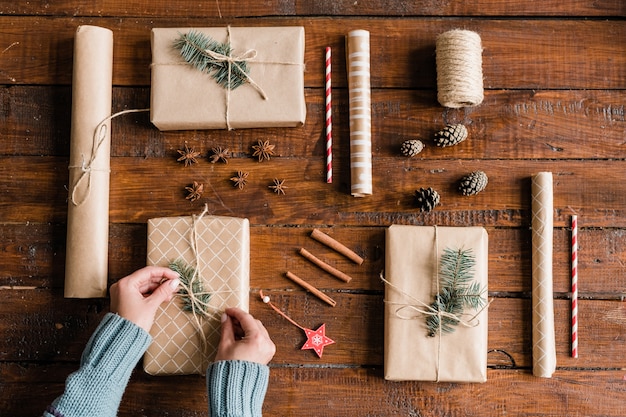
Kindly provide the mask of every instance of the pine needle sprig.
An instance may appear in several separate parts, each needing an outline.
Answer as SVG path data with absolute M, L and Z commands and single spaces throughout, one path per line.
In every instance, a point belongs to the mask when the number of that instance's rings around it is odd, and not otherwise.
M 181 287 L 178 292 L 183 302 L 183 311 L 192 312 L 207 313 L 208 309 L 207 307 L 211 297 L 210 293 L 205 291 L 202 280 L 197 277 L 197 273 L 195 268 L 187 264 L 182 260 L 179 259 L 170 263 L 169 268 L 178 273 L 180 277 Z M 189 292 L 189 289 L 193 293 L 193 298 Z
M 477 282 L 472 282 L 475 263 L 475 259 L 470 250 L 454 250 L 447 248 L 442 255 L 439 268 L 440 284 L 440 290 L 431 306 L 434 312 L 443 312 L 443 315 L 434 314 L 427 317 L 426 321 L 428 332 L 428 336 L 433 337 L 440 331 L 444 334 L 453 332 L 460 321 L 458 317 L 463 314 L 465 308 L 477 310 L 485 306 L 486 300 L 483 296 L 485 289 Z
M 221 87 L 233 90 L 246 83 L 249 79 L 248 75 L 250 70 L 247 60 L 234 60 L 230 66 L 230 75 L 229 72 L 229 64 L 226 60 L 217 58 L 206 52 L 211 51 L 222 56 L 231 57 L 232 51 L 230 44 L 219 42 L 200 32 L 192 30 L 185 34 L 180 34 L 180 37 L 174 41 L 174 47 L 180 51 L 180 54 L 185 61 L 200 71 L 208 74 L 212 76 Z

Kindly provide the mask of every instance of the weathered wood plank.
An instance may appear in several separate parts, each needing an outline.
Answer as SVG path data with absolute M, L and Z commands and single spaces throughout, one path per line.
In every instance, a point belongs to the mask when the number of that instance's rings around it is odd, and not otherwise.
M 385 240 L 383 227 L 337 227 L 321 229 L 360 254 L 366 260 L 360 267 L 310 238 L 311 227 L 275 227 L 253 226 L 251 230 L 251 272 L 253 288 L 280 290 L 294 287 L 282 276 L 288 269 L 301 275 L 316 286 L 325 289 L 339 288 L 343 291 L 354 292 L 383 291 L 383 286 L 378 277 L 384 266 Z M 0 287 L 31 287 L 59 290 L 64 286 L 63 269 L 65 258 L 65 224 L 5 224 L 0 226 L 0 234 L 3 238 L 0 247 Z M 622 260 L 626 258 L 626 233 L 621 229 L 589 229 L 581 227 L 579 231 L 579 294 L 580 298 L 605 299 L 618 299 L 626 296 L 626 277 Z M 489 257 L 490 291 L 496 296 L 527 294 L 531 291 L 530 229 L 489 228 Z M 146 264 L 146 224 L 112 224 L 110 228 L 109 255 L 109 284 Z M 553 255 L 554 292 L 565 295 L 570 288 L 569 233 L 568 229 L 555 229 Z M 353 277 L 350 283 L 341 283 L 300 257 L 296 251 L 303 246 L 331 265 Z
M 109 305 L 108 299 L 66 300 L 62 295 L 65 248 L 67 161 L 69 146 L 73 34 L 78 24 L 94 24 L 114 29 L 115 46 L 113 110 L 149 107 L 151 27 L 304 25 L 307 34 L 305 74 L 308 123 L 300 129 L 158 132 L 146 114 L 127 115 L 113 121 L 109 284 L 145 264 L 146 218 L 197 213 L 206 202 L 212 213 L 248 217 L 251 221 L 251 312 L 266 324 L 278 347 L 264 409 L 265 415 L 352 415 L 489 416 L 517 415 L 614 417 L 625 415 L 626 273 L 626 215 L 624 156 L 626 81 L 626 3 L 620 0 L 530 1 L 473 0 L 452 2 L 291 0 L 190 2 L 61 1 L 1 3 L 0 8 L 0 335 L 0 415 L 38 415 L 63 389 L 64 378 L 76 368 L 83 347 Z M 383 286 L 377 276 L 384 267 L 384 229 L 391 224 L 486 225 L 490 235 L 489 259 L 491 304 L 489 323 L 489 381 L 485 384 L 388 383 L 383 380 Z M 554 288 L 558 371 L 551 380 L 531 376 L 530 223 L 530 174 L 550 170 L 555 174 Z M 374 195 L 363 200 L 349 196 L 348 133 L 344 35 L 354 28 L 372 31 Z M 436 100 L 435 38 L 439 33 L 459 26 L 481 33 L 486 94 L 482 106 L 461 110 L 443 109 Z M 206 415 L 204 380 L 201 376 L 153 378 L 137 370 L 126 393 L 119 415 L 172 416 L 186 417 Z M 569 217 L 579 214 L 580 359 L 569 358 Z M 324 184 L 323 93 L 323 53 L 326 45 L 333 46 L 335 183 Z M 257 299 L 261 287 L 278 306 L 306 326 L 327 323 L 329 336 L 337 341 L 320 358 L 300 348 L 304 335 Z M 228 165 L 203 163 L 185 170 L 175 162 L 176 150 L 187 142 L 206 155 L 214 145 L 227 147 L 234 153 Z M 358 267 L 307 237 L 312 227 L 321 227 L 362 255 L 366 261 Z M 452 122 L 462 122 L 470 128 L 470 140 L 454 148 L 436 149 L 429 141 L 434 131 Z M 455 193 L 455 180 L 474 169 L 484 169 L 491 179 L 487 191 L 467 199 Z M 302 245 L 355 278 L 347 284 L 337 281 L 302 259 L 295 251 Z M 418 213 L 412 206 L 412 190 L 432 186 L 442 194 L 442 205 L 430 214 Z M 282 277 L 289 268 L 339 301 L 333 309 Z M 250 157 L 250 146 L 260 138 L 277 144 L 277 157 L 261 165 Z M 399 144 L 406 139 L 422 139 L 428 146 L 417 158 L 400 157 Z M 208 189 L 202 201 L 190 205 L 182 188 L 194 180 L 205 181 Z M 235 190 L 228 179 L 239 169 L 250 171 L 250 183 L 244 191 Z M 278 197 L 266 188 L 276 176 L 287 180 L 287 195 Z
M 586 227 L 624 227 L 626 223 L 625 183 L 621 180 L 626 174 L 624 164 L 616 163 L 607 171 L 607 163 L 602 161 L 563 161 L 429 160 L 409 159 L 399 156 L 391 158 L 373 158 L 374 194 L 365 198 L 354 198 L 349 195 L 349 174 L 346 157 L 335 161 L 335 181 L 331 185 L 324 183 L 324 160 L 277 157 L 268 162 L 259 163 L 251 158 L 240 158 L 228 164 L 202 163 L 186 169 L 173 158 L 169 160 L 149 158 L 112 158 L 110 219 L 112 223 L 145 222 L 148 218 L 196 213 L 206 202 L 211 213 L 249 217 L 252 224 L 311 224 L 388 225 L 393 223 L 527 227 L 530 223 L 530 176 L 539 171 L 554 171 L 555 226 L 567 225 L 571 213 L 578 213 Z M 0 157 L 0 206 L 5 222 L 64 222 L 66 218 L 67 159 L 52 157 Z M 458 193 L 456 185 L 462 176 L 479 168 L 489 175 L 489 187 L 477 196 L 465 197 Z M 433 187 L 441 194 L 441 205 L 429 213 L 419 212 L 413 205 L 413 192 L 421 187 Z M 185 187 L 195 181 L 205 183 L 206 190 L 201 200 L 191 203 L 186 198 Z M 235 188 L 229 179 L 239 170 L 250 172 L 249 184 L 242 190 Z M 285 179 L 286 195 L 277 195 L 268 188 L 274 178 Z
M 28 2 L 5 2 L 0 5 L 0 15 L 70 16 L 179 17 L 191 16 L 213 18 L 218 17 L 283 16 L 306 15 L 337 16 L 351 15 L 356 16 L 380 15 L 391 16 L 457 16 L 461 15 L 474 16 L 591 16 L 624 16 L 626 12 L 623 4 L 618 0 L 607 0 L 599 1 L 585 0 L 568 3 L 566 7 L 562 1 L 552 0 L 532 4 L 526 1 L 507 1 L 505 9 L 498 0 L 477 0 L 434 4 L 411 2 L 357 2 L 346 0 L 301 1 L 301 0 L 251 2 L 244 7 L 238 1 L 217 0 L 213 2 L 207 1 L 200 8 L 197 2 L 187 0 L 177 1 L 174 8 L 171 4 L 157 3 L 146 6 L 138 2 L 108 1 L 99 1 L 95 6 L 92 2 L 58 1 L 47 3 L 44 8 L 39 4 Z
M 251 291 L 250 311 L 266 325 L 277 347 L 274 363 L 281 366 L 303 364 L 344 367 L 361 366 L 381 366 L 383 362 L 383 294 L 355 294 L 343 293 L 340 287 L 325 291 L 338 302 L 336 307 L 330 307 L 301 289 L 293 286 L 287 290 L 268 290 L 264 293 L 270 296 L 275 305 L 304 326 L 314 328 L 326 322 L 327 335 L 337 342 L 326 350 L 322 361 L 313 352 L 299 350 L 306 339 L 303 333 L 261 302 L 256 290 Z M 0 361 L 77 361 L 84 346 L 103 313 L 108 310 L 108 301 L 104 299 L 90 300 L 62 299 L 60 292 L 52 293 L 46 290 L 2 290 L 3 302 L 0 306 L 0 312 L 5 319 L 0 325 L 3 337 L 0 341 Z M 622 301 L 580 300 L 580 359 L 569 358 L 569 301 L 555 299 L 556 346 L 559 366 L 590 368 L 626 368 L 621 345 L 626 339 L 626 308 Z M 488 349 L 506 352 L 513 358 L 516 367 L 528 367 L 532 365 L 531 318 L 531 299 L 511 298 L 495 298 L 489 308 L 489 338 Z M 503 355 L 492 354 L 489 363 L 494 366 L 509 365 Z
M 615 152 L 624 146 L 626 92 L 621 90 L 547 91 L 515 91 L 507 90 L 487 91 L 482 105 L 472 109 L 456 110 L 444 108 L 438 105 L 433 91 L 422 91 L 377 89 L 373 91 L 372 114 L 373 153 L 377 156 L 398 156 L 401 143 L 408 139 L 420 139 L 427 146 L 417 158 L 423 159 L 612 159 L 621 156 Z M 278 144 L 282 156 L 306 157 L 324 154 L 324 94 L 322 89 L 306 89 L 308 118 L 304 127 L 291 129 L 247 129 L 228 132 L 224 130 L 161 132 L 150 123 L 148 113 L 124 115 L 113 120 L 112 156 L 171 157 L 187 142 L 205 157 L 215 145 L 227 148 L 237 157 L 250 153 L 250 145 L 260 138 Z M 71 98 L 70 87 L 15 86 L 0 89 L 0 102 L 5 104 L 0 116 L 0 155 L 67 156 L 69 152 Z M 344 145 L 349 136 L 347 93 L 345 89 L 334 89 L 334 116 L 335 156 L 340 157 L 349 151 Z M 113 110 L 149 108 L 149 88 L 114 88 Z M 437 148 L 432 141 L 433 134 L 448 123 L 462 123 L 469 127 L 469 139 L 455 147 L 447 149 Z
M 300 415 L 350 417 L 357 415 L 380 416 L 399 416 L 416 415 L 428 417 L 440 417 L 452 415 L 499 417 L 503 415 L 532 415 L 586 417 L 620 416 L 626 414 L 626 393 L 623 388 L 624 370 L 569 371 L 559 369 L 551 379 L 533 377 L 528 370 L 517 371 L 496 369 L 488 370 L 488 381 L 483 384 L 464 384 L 421 382 L 384 382 L 381 369 L 355 368 L 290 368 L 272 367 L 268 392 L 263 410 L 264 415 L 296 416 Z M 169 415 L 179 417 L 205 417 L 207 405 L 204 379 L 199 376 L 173 377 L 150 377 L 137 370 L 131 380 L 122 402 L 119 416 L 159 416 L 167 409 Z M 51 401 L 63 391 L 63 379 L 76 368 L 71 365 L 0 364 L 0 386 L 4 394 L 0 400 L 0 408 L 9 415 L 16 417 L 39 415 Z
M 334 67 L 336 87 L 346 85 L 344 54 L 345 34 L 352 29 L 368 29 L 371 33 L 371 48 L 372 86 L 388 88 L 434 88 L 436 79 L 435 56 L 435 37 L 446 30 L 461 27 L 480 33 L 483 43 L 483 63 L 484 85 L 486 89 L 622 89 L 626 79 L 626 28 L 620 21 L 568 20 L 547 19 L 535 21 L 458 18 L 451 19 L 427 18 L 417 20 L 405 18 L 386 19 L 338 18 L 257 18 L 237 20 L 237 25 L 246 26 L 303 25 L 306 31 L 305 82 L 306 87 L 322 87 L 324 82 L 324 47 L 333 46 L 337 58 Z M 175 27 L 224 26 L 225 22 L 219 19 L 175 18 L 159 19 L 111 18 L 61 18 L 0 16 L 0 45 L 6 45 L 3 54 L 2 82 L 8 84 L 71 84 L 74 28 L 82 24 L 91 24 L 111 28 L 115 35 L 113 81 L 115 85 L 150 85 L 150 29 L 159 26 Z M 606 57 L 610 57 L 612 65 L 606 65 Z M 607 42 L 607 32 L 613 41 Z

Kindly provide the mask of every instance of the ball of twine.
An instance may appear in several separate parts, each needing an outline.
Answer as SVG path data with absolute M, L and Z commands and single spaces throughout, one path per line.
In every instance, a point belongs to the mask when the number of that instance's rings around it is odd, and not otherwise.
M 483 100 L 482 52 L 481 39 L 477 33 L 467 30 L 454 29 L 443 33 L 438 36 L 436 42 L 436 56 L 438 100 L 442 106 L 456 108 L 479 105 Z

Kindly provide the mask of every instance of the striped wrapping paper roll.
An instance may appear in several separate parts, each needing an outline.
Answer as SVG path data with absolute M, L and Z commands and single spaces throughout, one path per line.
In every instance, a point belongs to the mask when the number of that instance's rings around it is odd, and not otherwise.
M 355 197 L 362 197 L 372 194 L 371 110 L 370 67 L 370 55 L 369 32 L 364 30 L 355 30 L 348 33 L 346 41 L 347 65 L 349 96 L 350 133 L 350 158 L 351 180 L 351 194 Z

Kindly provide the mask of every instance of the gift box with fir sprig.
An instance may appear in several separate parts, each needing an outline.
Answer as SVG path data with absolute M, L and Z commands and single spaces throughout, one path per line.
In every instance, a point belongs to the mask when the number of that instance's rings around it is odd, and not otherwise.
M 488 237 L 484 227 L 438 227 L 393 225 L 386 232 L 386 258 L 383 279 L 385 283 L 385 311 L 384 366 L 385 379 L 398 381 L 407 380 L 461 382 L 486 382 L 488 320 L 487 283 Z
M 303 125 L 306 115 L 306 106 L 304 94 L 304 27 L 229 27 L 207 28 L 153 28 L 152 34 L 151 99 L 151 122 L 161 130 L 220 129 L 258 128 L 263 127 L 294 127 Z

